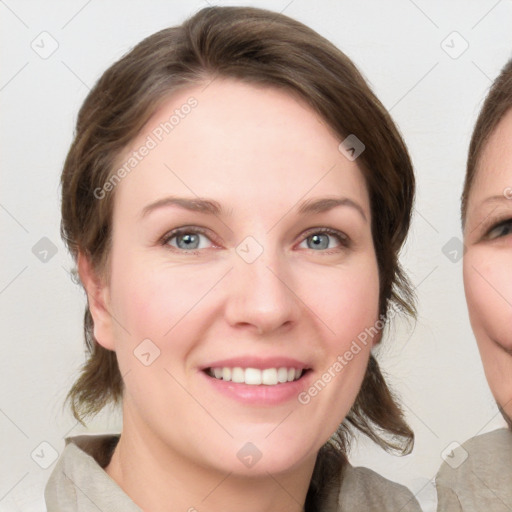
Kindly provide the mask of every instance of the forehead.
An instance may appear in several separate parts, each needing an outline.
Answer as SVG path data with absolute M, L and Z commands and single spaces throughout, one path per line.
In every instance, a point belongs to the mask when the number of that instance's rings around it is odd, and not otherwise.
M 127 158 L 150 138 L 155 139 L 156 145 L 120 185 L 120 194 L 133 200 L 145 196 L 154 196 L 170 190 L 201 196 L 215 196 L 222 201 L 237 199 L 247 206 L 250 200 L 261 201 L 267 196 L 281 196 L 283 206 L 287 199 L 296 201 L 309 192 L 313 195 L 348 191 L 366 203 L 367 193 L 364 178 L 356 162 L 348 160 L 338 149 L 341 140 L 305 102 L 289 92 L 279 88 L 256 85 L 234 80 L 217 78 L 210 83 L 202 84 L 175 92 L 162 105 L 127 149 L 122 160 Z M 182 108 L 189 103 L 192 97 L 197 104 L 192 108 Z M 174 115 L 174 123 L 169 122 Z
M 477 199 L 484 195 L 492 193 L 496 194 L 500 193 L 500 189 L 506 188 L 507 184 L 511 186 L 512 178 L 512 109 L 511 107 L 495 128 L 484 147 L 480 158 L 471 192 L 471 196 L 475 199 Z

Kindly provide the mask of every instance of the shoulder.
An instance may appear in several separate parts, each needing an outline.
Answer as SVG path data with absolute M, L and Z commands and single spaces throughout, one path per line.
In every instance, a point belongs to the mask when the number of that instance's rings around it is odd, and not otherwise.
M 500 429 L 495 431 L 471 438 L 462 445 L 457 447 L 447 456 L 436 477 L 436 484 L 438 496 L 438 510 L 498 510 L 496 507 L 499 502 L 503 503 L 503 511 L 512 506 L 512 432 L 506 429 Z
M 339 493 L 338 508 L 337 512 L 346 512 L 354 510 L 364 510 L 370 512 L 395 512 L 399 510 L 403 512 L 422 512 L 418 502 L 410 490 L 406 487 L 383 477 L 372 470 L 364 467 L 354 467 L 348 464 L 345 468 Z
M 66 438 L 66 445 L 45 487 L 45 499 L 48 512 L 75 511 L 88 512 L 97 511 L 97 506 L 102 510 L 123 510 L 127 512 L 140 512 L 140 510 L 109 475 L 103 469 L 109 462 L 113 450 L 119 439 L 119 435 L 84 435 Z
M 462 446 L 466 449 L 477 454 L 479 453 L 483 454 L 484 451 L 492 450 L 494 452 L 500 452 L 505 449 L 508 454 L 512 451 L 512 431 L 502 428 L 472 438 L 466 441 Z

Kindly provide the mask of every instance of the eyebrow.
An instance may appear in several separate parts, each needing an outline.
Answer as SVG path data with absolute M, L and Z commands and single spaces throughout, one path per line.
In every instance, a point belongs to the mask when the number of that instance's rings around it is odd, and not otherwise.
M 141 217 L 145 217 L 152 212 L 158 209 L 171 206 L 177 206 L 187 210 L 212 215 L 219 216 L 223 215 L 230 216 L 232 212 L 227 213 L 220 203 L 212 199 L 200 198 L 188 198 L 171 196 L 156 201 L 146 206 L 142 211 Z M 323 213 L 339 206 L 351 207 L 357 211 L 366 222 L 368 220 L 362 207 L 350 198 L 342 197 L 324 198 L 313 200 L 307 200 L 303 202 L 298 206 L 297 210 L 300 215 Z
M 221 205 L 216 201 L 211 199 L 191 198 L 186 198 L 170 196 L 156 201 L 146 206 L 142 211 L 142 217 L 146 216 L 150 213 L 158 209 L 170 206 L 177 206 L 187 210 L 213 215 L 222 215 L 224 211 Z
M 510 200 L 503 194 L 496 195 L 490 196 L 483 200 L 478 204 L 475 207 L 476 212 L 479 212 L 483 208 L 488 205 L 495 205 L 491 213 L 497 208 L 499 207 L 498 205 L 510 202 Z M 486 217 L 487 217 L 491 214 L 487 212 Z M 481 222 L 477 225 L 479 225 L 483 222 Z
M 307 200 L 302 203 L 301 204 L 298 209 L 298 213 L 303 215 L 308 214 L 315 214 L 327 211 L 339 206 L 347 206 L 356 210 L 366 222 L 368 220 L 362 207 L 357 203 L 351 199 L 344 197 L 339 197 L 337 198 L 323 198 L 315 200 Z
M 499 203 L 503 201 L 510 201 L 510 199 L 503 194 L 499 194 L 501 195 L 497 195 L 491 196 L 482 201 L 481 204 L 494 203 Z

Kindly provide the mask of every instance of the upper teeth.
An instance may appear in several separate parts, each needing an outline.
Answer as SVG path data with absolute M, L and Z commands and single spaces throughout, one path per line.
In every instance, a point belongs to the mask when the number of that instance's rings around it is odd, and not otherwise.
M 227 381 L 231 381 L 235 383 L 243 383 L 251 385 L 276 385 L 279 383 L 284 383 L 293 381 L 299 379 L 302 374 L 302 369 L 288 368 L 284 367 L 276 368 L 270 368 L 262 370 L 254 368 L 228 367 L 210 368 L 208 372 L 210 376 Z

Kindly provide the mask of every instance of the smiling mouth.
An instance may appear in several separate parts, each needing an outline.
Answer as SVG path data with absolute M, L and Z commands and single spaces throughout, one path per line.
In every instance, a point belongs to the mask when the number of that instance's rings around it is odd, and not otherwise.
M 213 378 L 230 382 L 258 386 L 256 385 L 274 386 L 296 381 L 303 377 L 309 370 L 290 367 L 269 368 L 265 369 L 233 367 L 219 367 L 215 368 L 207 368 L 204 370 L 207 375 Z

